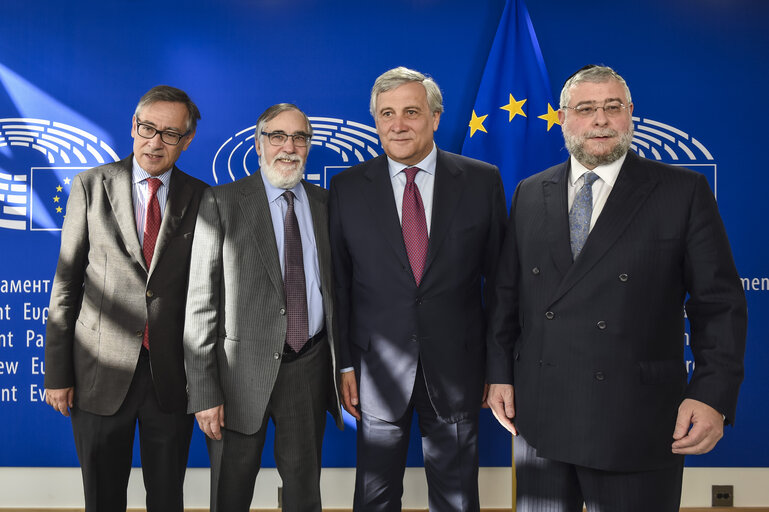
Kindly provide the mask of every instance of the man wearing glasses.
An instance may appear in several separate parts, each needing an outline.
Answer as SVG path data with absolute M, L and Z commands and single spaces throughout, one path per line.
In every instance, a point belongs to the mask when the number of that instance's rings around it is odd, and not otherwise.
M 46 336 L 45 363 L 46 402 L 71 420 L 84 483 L 86 512 L 124 511 L 137 421 L 148 512 L 183 511 L 183 485 L 193 421 L 188 413 L 182 342 L 190 254 L 199 201 L 208 185 L 181 172 L 174 164 L 193 139 L 200 111 L 184 91 L 168 86 L 156 86 L 139 100 L 132 123 L 133 154 L 125 159 L 80 173 L 73 179 L 61 236 L 61 248 L 52 291 Z
M 212 471 L 211 510 L 221 512 L 248 512 L 251 503 L 269 418 L 275 424 L 275 462 L 283 483 L 283 511 L 321 511 L 320 486 L 321 452 L 327 410 L 332 413 L 341 429 L 342 423 L 335 379 L 336 367 L 331 270 L 326 190 L 302 180 L 312 134 L 309 118 L 294 105 L 283 103 L 268 108 L 257 120 L 254 149 L 259 156 L 260 171 L 238 181 L 207 190 L 201 202 L 192 253 L 195 278 L 190 281 L 184 342 L 191 411 L 206 437 Z
M 668 512 L 679 511 L 684 455 L 710 452 L 723 434 L 723 425 L 734 421 L 737 397 L 742 378 L 747 317 L 745 298 L 714 196 L 703 174 L 641 158 L 629 150 L 633 134 L 631 95 L 624 79 L 607 66 L 588 66 L 575 73 L 562 88 L 559 116 L 570 160 L 522 181 L 515 192 L 494 295 L 488 345 L 489 404 L 500 423 L 517 436 L 514 440 L 518 511 L 581 512 L 585 503 L 588 511 Z M 697 364 L 688 382 L 684 361 L 684 316 L 692 326 L 690 344 Z

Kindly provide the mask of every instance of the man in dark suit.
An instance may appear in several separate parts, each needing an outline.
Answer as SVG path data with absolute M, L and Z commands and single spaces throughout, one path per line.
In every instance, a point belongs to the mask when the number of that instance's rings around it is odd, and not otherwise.
M 255 142 L 261 170 L 246 178 L 207 190 L 201 202 L 192 253 L 192 266 L 197 272 L 189 287 L 184 343 L 190 401 L 189 412 L 194 412 L 207 441 L 212 470 L 211 511 L 248 512 L 251 503 L 269 419 L 275 424 L 275 461 L 283 483 L 283 511 L 321 511 L 320 482 L 321 452 L 327 409 L 342 427 L 336 380 L 336 355 L 333 316 L 333 291 L 327 209 L 328 191 L 302 180 L 313 131 L 308 117 L 294 105 L 283 103 L 268 108 L 257 120 Z
M 343 172 L 331 180 L 330 214 L 342 369 L 342 399 L 345 409 L 358 420 L 354 510 L 400 510 L 410 426 L 414 410 L 419 418 L 431 510 L 479 510 L 477 432 L 479 411 L 484 397 L 485 332 L 484 283 L 494 275 L 506 217 L 503 187 L 497 167 L 436 149 L 433 139 L 443 108 L 440 90 L 435 82 L 421 73 L 401 67 L 389 71 L 377 78 L 371 93 L 371 109 L 385 154 Z
M 186 412 L 187 403 L 182 340 L 190 254 L 199 201 L 206 184 L 183 173 L 174 164 L 193 139 L 200 112 L 184 91 L 168 86 L 156 86 L 140 99 L 132 121 L 133 154 L 124 160 L 95 168 L 77 175 L 72 182 L 61 239 L 61 249 L 52 290 L 46 336 L 46 401 L 65 416 L 71 415 L 76 446 L 83 473 L 87 511 L 125 511 L 135 429 L 139 424 L 141 455 L 148 511 L 183 511 L 183 486 L 193 419 Z
M 747 305 L 714 197 L 703 174 L 644 159 L 629 151 L 633 133 L 631 96 L 625 81 L 609 67 L 587 66 L 571 77 L 562 88 L 559 116 L 570 160 L 522 181 L 515 192 L 496 283 L 488 351 L 489 404 L 501 424 L 517 436 L 514 441 L 517 482 L 517 511 L 581 512 L 584 501 L 589 511 L 660 512 L 679 509 L 684 454 L 707 453 L 723 435 L 723 424 L 733 422 L 738 391 L 742 379 Z M 685 312 L 691 324 L 691 347 L 697 364 L 687 385 L 683 341 Z

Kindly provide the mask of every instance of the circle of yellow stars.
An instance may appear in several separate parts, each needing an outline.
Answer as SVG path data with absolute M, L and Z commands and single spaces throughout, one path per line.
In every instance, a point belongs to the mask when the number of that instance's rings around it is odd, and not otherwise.
M 528 99 L 516 100 L 512 94 L 509 94 L 509 103 L 500 107 L 500 109 L 508 111 L 509 115 L 509 122 L 512 122 L 516 115 L 520 115 L 523 117 L 528 117 L 522 108 Z M 470 131 L 470 138 L 474 135 L 476 131 L 480 131 L 488 133 L 483 124 L 489 114 L 480 116 L 479 117 L 473 109 L 471 119 L 469 123 Z M 547 113 L 536 117 L 547 122 L 547 132 L 555 125 L 560 125 L 558 118 L 558 109 L 554 110 L 549 102 L 547 105 Z
M 54 209 L 58 213 L 63 213 L 63 208 L 61 205 L 61 197 L 58 195 L 53 195 L 53 202 L 59 205 Z M 70 177 L 66 177 L 62 180 L 65 185 L 69 185 L 71 181 Z M 63 187 L 59 184 L 56 188 L 56 193 L 63 193 Z

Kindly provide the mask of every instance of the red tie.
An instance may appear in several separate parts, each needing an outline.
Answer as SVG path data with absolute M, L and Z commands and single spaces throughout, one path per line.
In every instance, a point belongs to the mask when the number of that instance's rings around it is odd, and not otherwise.
M 143 254 L 148 268 L 150 267 L 153 256 L 161 222 L 161 218 L 159 202 L 157 198 L 157 191 L 162 184 L 161 180 L 157 178 L 148 178 L 147 180 L 149 191 L 146 209 L 143 243 Z M 146 324 L 142 344 L 149 351 L 148 328 Z
M 419 190 L 414 181 L 416 174 L 421 170 L 415 166 L 404 169 L 407 178 L 407 182 L 404 190 L 402 206 L 402 231 L 407 252 L 417 286 L 420 284 L 428 248 L 428 236 L 424 206 Z

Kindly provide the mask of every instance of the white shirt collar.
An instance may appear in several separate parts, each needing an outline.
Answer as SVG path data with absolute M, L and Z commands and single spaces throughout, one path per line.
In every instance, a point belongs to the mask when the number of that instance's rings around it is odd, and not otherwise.
M 437 157 L 437 148 L 434 142 L 433 147 L 431 151 L 423 160 L 412 166 L 401 163 L 394 160 L 389 157 L 387 157 L 389 173 L 392 178 L 405 169 L 409 167 L 417 167 L 421 170 L 430 174 L 434 174 L 435 172 Z
M 605 183 L 613 187 L 617 179 L 618 175 L 627 155 L 627 153 L 612 163 L 597 166 L 595 169 L 590 170 L 577 161 L 574 156 L 570 156 L 571 168 L 569 179 L 571 186 L 576 186 L 576 182 L 587 172 L 594 172 Z

